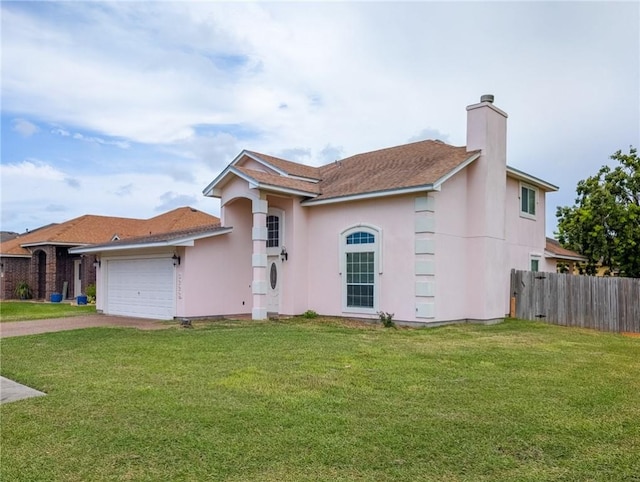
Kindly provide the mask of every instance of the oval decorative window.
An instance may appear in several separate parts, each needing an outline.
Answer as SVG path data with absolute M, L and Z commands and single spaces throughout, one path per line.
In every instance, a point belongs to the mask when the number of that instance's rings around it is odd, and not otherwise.
M 277 284 L 277 267 L 275 262 L 271 264 L 270 271 L 270 281 L 271 289 L 275 289 Z

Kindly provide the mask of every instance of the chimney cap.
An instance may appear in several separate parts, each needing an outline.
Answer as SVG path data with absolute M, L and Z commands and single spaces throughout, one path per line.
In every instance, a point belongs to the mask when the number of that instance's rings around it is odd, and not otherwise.
M 490 94 L 484 94 L 486 95 L 482 95 L 480 99 L 480 102 L 486 102 L 493 103 L 494 101 L 494 95 Z

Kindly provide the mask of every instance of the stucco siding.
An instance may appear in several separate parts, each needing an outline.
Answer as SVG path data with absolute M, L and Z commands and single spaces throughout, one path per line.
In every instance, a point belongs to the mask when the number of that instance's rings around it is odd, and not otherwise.
M 343 287 L 343 279 L 340 270 L 341 253 L 340 248 L 341 239 L 340 235 L 344 230 L 361 224 L 375 226 L 381 229 L 380 252 L 382 257 L 380 265 L 381 273 L 376 273 L 379 289 L 376 310 L 393 312 L 398 320 L 415 321 L 415 275 L 414 196 L 400 196 L 380 199 L 314 207 L 310 209 L 308 228 L 309 263 L 308 276 L 308 290 L 309 308 L 323 314 L 337 316 L 353 316 L 377 318 L 376 314 L 344 310 L 342 293 Z
M 250 313 L 252 300 L 251 289 L 252 276 L 251 257 L 252 250 L 251 229 L 251 201 L 244 199 L 236 199 L 224 207 L 225 215 L 228 225 L 233 227 L 233 231 L 228 234 L 195 241 L 195 246 L 185 248 L 186 255 L 179 271 L 182 281 L 177 285 L 183 289 L 178 294 L 178 317 L 195 317 Z

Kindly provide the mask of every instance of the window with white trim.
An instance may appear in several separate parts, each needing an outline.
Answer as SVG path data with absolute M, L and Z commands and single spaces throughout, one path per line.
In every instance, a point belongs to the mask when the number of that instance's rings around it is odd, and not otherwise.
M 280 243 L 280 217 L 276 215 L 272 214 L 268 215 L 266 220 L 267 232 L 267 248 L 279 247 Z
M 531 258 L 530 263 L 530 270 L 533 272 L 538 272 L 539 270 L 539 259 L 537 258 Z
M 269 208 L 266 218 L 266 223 L 267 237 L 266 242 L 267 254 L 271 256 L 279 254 L 284 244 L 285 220 L 284 210 L 277 208 Z
M 353 312 L 374 313 L 377 308 L 377 304 L 379 285 L 378 279 L 379 269 L 379 254 L 380 232 L 370 227 L 359 226 L 343 232 L 341 238 L 341 246 L 343 285 L 343 308 L 347 311 Z
M 520 214 L 524 217 L 535 218 L 536 214 L 537 193 L 537 189 L 531 186 L 521 183 L 520 186 Z

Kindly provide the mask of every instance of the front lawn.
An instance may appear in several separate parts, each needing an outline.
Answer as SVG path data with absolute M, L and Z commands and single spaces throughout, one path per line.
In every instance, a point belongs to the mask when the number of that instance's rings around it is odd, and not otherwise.
M 56 318 L 92 314 L 96 312 L 95 305 L 82 305 L 78 306 L 67 303 L 34 302 L 28 301 L 2 301 L 0 304 L 0 322 L 35 320 L 39 319 Z
M 416 330 L 343 323 L 319 318 L 311 321 L 195 323 L 196 328 L 144 332 L 131 329 L 97 328 L 0 340 L 3 375 L 45 392 L 49 395 L 0 406 L 1 480 L 60 481 L 140 480 L 311 481 L 515 481 L 635 481 L 640 471 L 640 339 L 529 322 L 509 321 L 495 326 L 465 325 Z

